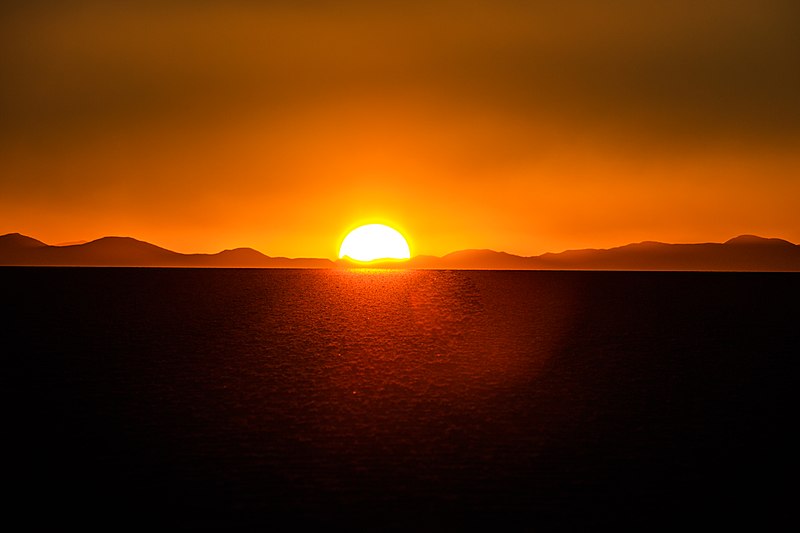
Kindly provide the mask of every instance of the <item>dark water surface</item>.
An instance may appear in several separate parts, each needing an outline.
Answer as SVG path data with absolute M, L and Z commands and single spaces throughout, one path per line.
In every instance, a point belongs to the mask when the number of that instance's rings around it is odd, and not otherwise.
M 64 268 L 2 268 L 0 274 L 3 303 L 3 382 L 9 397 L 5 422 L 7 511 L 31 525 L 248 526 L 264 530 L 282 523 L 363 529 L 432 530 L 572 530 L 600 526 L 772 526 L 793 514 L 794 452 L 788 436 L 798 420 L 793 407 L 799 334 L 800 274 L 706 273 L 264 270 Z

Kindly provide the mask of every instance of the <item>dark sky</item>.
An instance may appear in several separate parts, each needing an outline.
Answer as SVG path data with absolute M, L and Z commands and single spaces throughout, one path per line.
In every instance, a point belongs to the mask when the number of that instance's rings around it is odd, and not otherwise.
M 0 7 L 0 233 L 18 231 L 51 243 L 125 234 L 183 251 L 212 251 L 246 244 L 271 255 L 332 256 L 343 233 L 362 221 L 390 222 L 410 237 L 413 253 L 441 254 L 460 248 L 493 248 L 526 255 L 571 248 L 611 246 L 639 240 L 701 242 L 750 233 L 800 240 L 800 4 L 788 1 L 628 1 L 226 2 L 170 1 L 148 2 L 16 2 Z

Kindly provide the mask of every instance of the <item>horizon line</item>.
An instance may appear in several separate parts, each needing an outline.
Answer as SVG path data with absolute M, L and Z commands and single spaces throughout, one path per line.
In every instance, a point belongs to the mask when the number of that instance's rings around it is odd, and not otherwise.
M 269 255 L 253 247 L 245 246 L 230 248 L 225 248 L 217 252 L 179 252 L 151 242 L 127 235 L 106 235 L 95 239 L 84 241 L 73 241 L 57 244 L 49 244 L 34 237 L 18 232 L 10 232 L 0 236 L 0 238 L 16 236 L 34 240 L 50 248 L 78 248 L 107 239 L 122 239 L 131 240 L 149 245 L 173 253 L 185 256 L 212 256 L 240 250 L 250 250 L 271 259 L 304 260 L 328 260 L 335 264 L 340 261 L 347 261 L 360 264 L 395 263 L 401 263 L 418 258 L 429 258 L 442 259 L 453 254 L 465 252 L 489 252 L 507 255 L 524 259 L 538 258 L 548 255 L 556 255 L 571 252 L 594 251 L 607 251 L 633 245 L 652 244 L 672 246 L 679 245 L 723 245 L 739 239 L 748 238 L 769 241 L 782 241 L 795 246 L 800 246 L 799 244 L 780 237 L 765 237 L 748 233 L 737 235 L 721 242 L 713 241 L 689 242 L 668 242 L 649 240 L 636 241 L 605 248 L 569 248 L 556 252 L 549 251 L 534 255 L 524 255 L 491 248 L 466 248 L 454 250 L 441 255 L 421 254 L 414 255 L 406 259 L 378 259 L 367 262 L 360 262 L 347 257 L 326 257 L 304 256 L 293 257 Z

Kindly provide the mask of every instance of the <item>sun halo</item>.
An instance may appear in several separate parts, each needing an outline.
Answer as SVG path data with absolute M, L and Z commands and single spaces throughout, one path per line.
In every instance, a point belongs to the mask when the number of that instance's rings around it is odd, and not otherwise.
M 410 250 L 406 239 L 399 231 L 384 224 L 366 224 L 358 227 L 349 232 L 340 245 L 339 258 L 349 259 L 358 262 L 371 262 L 385 260 L 405 260 L 410 259 Z

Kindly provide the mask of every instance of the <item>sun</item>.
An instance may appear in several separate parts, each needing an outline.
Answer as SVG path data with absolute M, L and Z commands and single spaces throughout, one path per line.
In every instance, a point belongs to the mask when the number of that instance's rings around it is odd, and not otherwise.
M 381 224 L 367 224 L 359 227 L 351 231 L 342 241 L 339 252 L 339 258 L 347 258 L 361 262 L 368 262 L 378 260 L 405 260 L 410 258 L 410 251 L 407 241 L 400 232 L 388 226 Z

